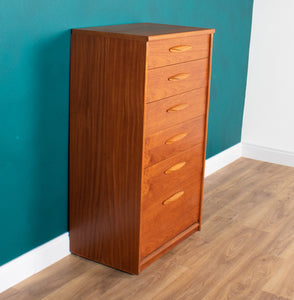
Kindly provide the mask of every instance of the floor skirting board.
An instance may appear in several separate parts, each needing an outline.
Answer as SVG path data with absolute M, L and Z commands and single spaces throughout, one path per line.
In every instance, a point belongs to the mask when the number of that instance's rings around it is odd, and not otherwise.
M 60 236 L 30 251 L 5 264 L 0 267 L 0 293 L 18 283 L 38 272 L 44 269 L 54 263 L 70 254 L 69 249 L 69 237 L 68 233 L 65 233 Z
M 269 148 L 251 144 L 243 143 L 242 144 L 242 156 L 244 157 L 263 161 L 287 166 L 294 167 L 294 154 L 293 152 L 289 152 L 276 149 Z
M 229 148 L 210 158 L 206 160 L 205 165 L 205 177 L 206 177 L 217 171 L 241 157 L 242 150 L 241 147 L 241 143 L 239 143 Z

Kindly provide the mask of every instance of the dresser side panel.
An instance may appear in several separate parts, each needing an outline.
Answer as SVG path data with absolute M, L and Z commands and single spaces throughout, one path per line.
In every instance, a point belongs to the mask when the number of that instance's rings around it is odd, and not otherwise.
M 206 103 L 205 123 L 204 130 L 204 139 L 203 143 L 204 145 L 203 150 L 204 148 L 203 155 L 202 176 L 201 190 L 200 203 L 199 225 L 199 230 L 201 230 L 202 220 L 203 201 L 204 187 L 205 166 L 206 157 L 207 139 L 208 120 L 209 110 L 210 87 L 211 83 L 211 68 L 212 60 L 213 40 L 213 34 L 214 33 L 210 34 L 210 47 L 209 51 L 208 68 L 207 86 Z
M 141 174 L 142 158 L 144 106 L 146 43 L 138 41 L 109 38 L 99 36 L 77 33 L 72 35 L 71 50 L 70 126 L 69 191 L 69 212 L 70 248 L 73 253 L 131 273 L 138 273 L 139 267 L 139 238 L 140 216 Z

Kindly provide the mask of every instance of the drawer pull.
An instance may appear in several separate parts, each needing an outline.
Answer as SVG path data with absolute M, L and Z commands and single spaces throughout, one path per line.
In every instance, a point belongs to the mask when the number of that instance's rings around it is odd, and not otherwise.
M 179 135 L 174 136 L 166 141 L 165 144 L 171 144 L 176 142 L 182 139 L 186 136 L 187 136 L 188 133 L 180 133 L 182 134 L 177 134 Z
M 177 81 L 185 79 L 189 77 L 191 75 L 188 73 L 180 73 L 175 75 L 174 75 L 168 78 L 169 81 Z
M 182 191 L 178 192 L 169 198 L 162 202 L 163 205 L 166 205 L 177 200 L 183 196 L 184 192 L 185 191 Z
M 166 175 L 178 170 L 182 168 L 187 163 L 185 162 L 181 162 L 177 164 L 176 164 L 165 171 L 164 174 L 166 174 Z
M 167 112 L 181 111 L 182 110 L 188 107 L 190 105 L 187 103 L 182 103 L 184 104 L 180 104 L 176 106 L 172 107 L 168 109 L 167 108 Z
M 177 45 L 179 46 L 175 46 L 169 49 L 170 52 L 184 52 L 189 50 L 193 48 L 192 47 L 191 45 Z

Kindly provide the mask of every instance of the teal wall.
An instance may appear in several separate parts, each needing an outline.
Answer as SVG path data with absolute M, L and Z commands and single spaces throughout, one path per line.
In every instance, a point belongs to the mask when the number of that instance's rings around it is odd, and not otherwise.
M 207 157 L 214 155 L 240 141 L 248 56 L 253 0 L 115 0 L 65 0 L 61 1 L 19 0 L 0 1 L 0 167 L 0 265 L 67 231 L 67 175 L 69 79 L 70 28 L 140 22 L 151 22 L 215 28 L 210 109 L 208 139 Z

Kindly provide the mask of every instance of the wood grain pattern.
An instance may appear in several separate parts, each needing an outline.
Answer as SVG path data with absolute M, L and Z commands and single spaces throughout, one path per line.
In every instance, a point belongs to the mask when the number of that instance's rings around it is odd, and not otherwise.
M 274 294 L 269 293 L 267 292 L 261 291 L 259 294 L 254 297 L 254 300 L 290 300 L 290 298 L 281 297 Z
M 172 39 L 185 36 L 208 34 L 214 33 L 214 29 L 201 28 L 193 27 L 172 25 L 151 23 L 136 23 L 132 24 L 127 24 L 108 26 L 91 27 L 85 28 L 75 29 L 76 32 L 80 31 L 86 33 L 94 35 L 98 33 L 102 36 L 114 38 L 133 39 L 142 41 L 167 39 L 172 38 Z
M 199 221 L 199 214 L 200 192 L 202 168 L 202 151 L 203 145 L 200 144 L 195 147 L 164 160 L 159 163 L 145 169 L 143 177 L 142 200 L 142 204 L 141 208 L 144 213 L 141 217 L 141 257 L 145 257 L 162 245 L 167 242 L 182 231 Z M 166 168 L 167 169 L 182 161 L 187 162 L 184 166 L 176 171 L 165 175 Z M 181 197 L 176 201 L 172 202 L 168 205 L 163 205 L 165 201 L 169 201 L 174 195 L 181 193 Z
M 144 165 L 146 167 L 152 165 L 173 155 L 180 152 L 190 148 L 198 144 L 203 143 L 204 119 L 204 117 L 198 117 L 200 118 L 192 119 L 180 124 L 158 132 L 149 136 L 145 138 Z M 178 138 L 182 138 L 177 141 L 173 142 L 167 142 L 173 139 L 174 137 L 175 141 Z
M 139 263 L 139 231 L 141 176 L 143 133 L 145 56 L 146 50 L 143 42 L 114 39 L 77 34 L 72 34 L 71 67 L 70 132 L 70 169 L 69 173 L 70 223 L 70 230 L 71 252 L 131 273 L 138 273 Z
M 32 300 L 51 299 L 73 300 L 80 299 L 141 299 L 145 300 L 186 299 L 198 299 L 213 300 L 218 299 L 293 300 L 294 278 L 292 274 L 293 262 L 293 240 L 294 213 L 293 202 L 294 180 L 294 168 L 242 158 L 205 179 L 205 185 L 202 230 L 186 239 L 158 260 L 156 255 L 162 255 L 162 250 L 153 252 L 155 262 L 146 269 L 138 276 L 132 276 L 79 257 L 71 255 L 6 291 L 0 294 L 0 300 L 28 299 Z M 259 226 L 267 216 L 267 211 L 258 212 L 260 207 L 268 206 L 269 211 L 276 209 L 276 203 L 281 203 L 281 209 L 276 210 L 276 215 L 271 215 L 276 221 L 276 226 L 270 225 L 268 231 Z M 142 264 L 153 262 L 150 255 Z M 174 247 L 174 241 L 170 244 Z
M 291 254 L 285 259 L 281 259 L 277 265 L 277 271 L 271 277 L 268 281 L 263 288 L 264 291 L 287 298 L 292 299 L 294 298 L 294 264 L 288 263 L 294 261 L 294 243 L 292 239 L 292 245 L 288 246 L 288 252 Z M 292 235 L 294 231 L 294 224 L 292 227 Z
M 149 42 L 147 45 L 147 67 L 150 69 L 157 67 L 160 67 L 173 64 L 185 62 L 189 61 L 208 57 L 209 53 L 210 37 L 209 33 L 204 35 L 196 36 L 191 36 L 183 37 L 175 39 L 168 39 Z
M 207 91 L 206 87 L 201 89 L 197 89 L 178 95 L 163 99 L 162 100 L 149 103 L 146 106 L 146 111 L 145 132 L 146 136 L 159 131 L 167 128 L 205 114 L 206 110 L 206 95 Z M 185 106 L 180 110 L 176 110 L 172 111 L 171 109 L 179 106 L 185 104 Z
M 208 59 L 203 59 L 187 62 L 179 64 L 167 66 L 161 68 L 157 68 L 148 70 L 147 74 L 146 93 L 146 101 L 149 102 L 155 101 L 160 99 L 179 94 L 198 88 L 207 87 L 208 83 L 207 81 L 208 75 Z M 186 78 L 187 79 L 173 81 L 167 80 L 170 78 L 177 75 L 182 73 L 191 75 Z
M 200 192 L 202 168 L 202 150 L 203 144 L 197 146 L 169 158 L 144 170 L 142 194 L 142 210 L 144 213 L 141 217 L 141 257 L 145 257 L 161 245 L 165 243 L 179 233 L 199 221 L 199 212 Z M 176 171 L 165 175 L 166 168 L 167 169 L 182 161 L 187 162 L 184 166 Z M 174 196 L 181 193 L 181 197 L 177 201 L 171 202 L 167 205 L 163 205 L 165 201 L 171 201 Z
M 169 196 L 161 201 L 155 201 L 151 205 L 150 201 L 148 206 L 143 199 L 143 204 L 145 211 L 141 218 L 141 257 L 143 258 L 167 242 L 193 224 L 196 223 L 199 217 L 199 202 L 200 192 L 199 183 L 194 179 L 182 186 L 178 189 L 174 188 L 170 189 L 170 193 Z M 163 205 L 163 202 L 180 192 L 182 193 L 181 197 L 168 205 Z

